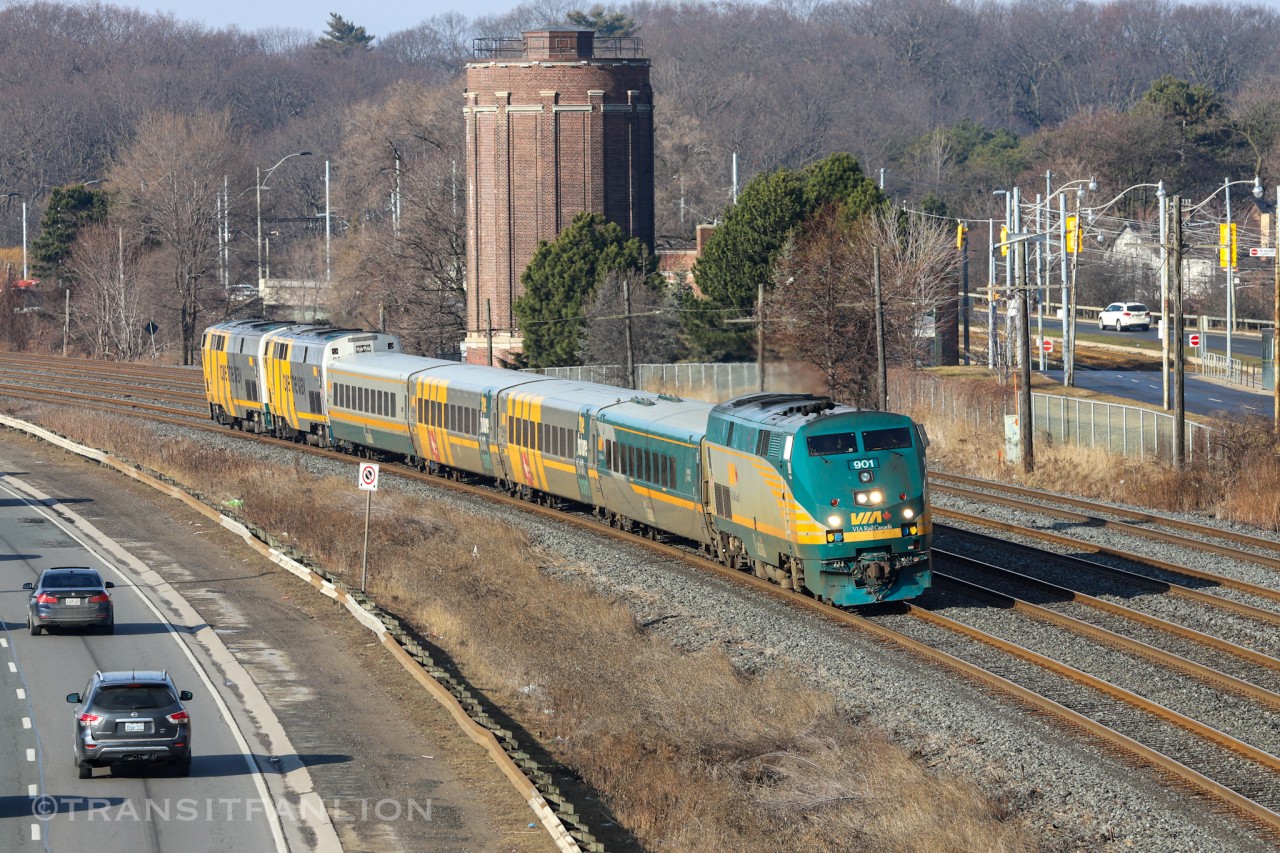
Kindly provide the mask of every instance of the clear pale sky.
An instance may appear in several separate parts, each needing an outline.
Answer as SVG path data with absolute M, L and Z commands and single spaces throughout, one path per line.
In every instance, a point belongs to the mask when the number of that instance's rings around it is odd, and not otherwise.
M 520 0 L 432 0 L 423 3 L 410 0 L 333 0 L 317 3 L 310 0 L 225 0 L 198 2 L 190 0 L 105 0 L 106 4 L 134 8 L 144 12 L 170 13 L 179 20 L 200 23 L 211 28 L 220 29 L 235 26 L 246 32 L 269 28 L 285 27 L 305 30 L 319 37 L 325 30 L 331 12 L 335 12 L 379 38 L 395 32 L 412 28 L 428 18 L 453 10 L 469 18 L 505 13 L 516 6 Z

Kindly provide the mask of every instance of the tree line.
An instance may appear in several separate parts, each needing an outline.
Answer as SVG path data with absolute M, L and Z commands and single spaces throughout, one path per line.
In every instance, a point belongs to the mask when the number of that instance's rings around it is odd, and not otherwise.
M 1278 15 L 1258 7 L 1158 2 L 962 4 L 945 0 L 675 4 L 646 2 L 589 9 L 556 0 L 518 5 L 505 14 L 471 19 L 451 11 L 397 33 L 368 33 L 358 22 L 331 15 L 321 39 L 302 30 L 219 30 L 106 5 L 13 3 L 0 10 L 0 110 L 0 190 L 28 202 L 33 243 L 59 227 L 55 192 L 76 187 L 111 200 L 74 254 L 66 245 L 40 262 L 46 302 L 56 304 L 69 285 L 73 303 L 92 296 L 90 270 L 104 286 L 124 280 L 136 295 L 76 305 L 79 341 L 88 349 L 127 355 L 132 334 L 103 335 L 91 309 L 123 318 L 134 303 L 156 314 L 166 344 L 189 357 L 193 329 L 235 307 L 222 285 L 256 279 L 255 196 L 260 195 L 272 277 L 310 278 L 332 269 L 335 315 L 370 326 L 384 320 L 419 351 L 437 355 L 454 349 L 464 322 L 461 72 L 475 38 L 509 36 L 533 28 L 570 23 L 639 36 L 652 63 L 657 135 L 656 191 L 658 232 L 669 245 L 688 240 L 699 221 L 732 221 L 732 164 L 736 153 L 742 196 L 752 180 L 782 181 L 845 151 L 893 204 L 971 219 L 997 215 L 992 188 L 1038 185 L 1050 169 L 1061 180 L 1095 176 L 1103 193 L 1158 180 L 1190 197 L 1208 194 L 1226 175 L 1276 181 L 1270 157 L 1280 131 L 1280 92 L 1271 41 Z M 730 328 L 721 345 L 710 345 L 715 324 L 704 321 L 696 342 L 683 323 L 684 357 L 740 357 L 750 329 Z M 38 312 L 5 317 L 9 342 L 32 339 Z M 22 226 L 9 206 L 0 220 L 0 242 L 17 245 Z M 305 150 L 313 156 L 288 160 L 255 192 L 257 173 L 288 154 Z M 750 314 L 752 298 L 726 292 L 724 310 Z M 1154 202 L 1137 194 L 1123 203 L 1133 216 L 1148 216 Z M 833 218 L 816 206 L 805 215 L 807 230 Z M 326 221 L 336 235 L 329 258 L 322 244 Z M 114 245 L 113 275 L 103 266 Z

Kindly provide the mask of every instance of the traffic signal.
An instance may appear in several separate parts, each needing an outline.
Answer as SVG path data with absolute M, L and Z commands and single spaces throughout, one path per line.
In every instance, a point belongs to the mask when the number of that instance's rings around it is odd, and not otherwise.
M 957 222 L 956 247 L 959 251 L 965 249 L 965 241 L 967 233 L 967 228 L 963 223 Z
M 1219 266 L 1224 268 L 1237 266 L 1237 246 L 1236 233 L 1237 227 L 1235 223 L 1225 224 L 1219 224 Z
M 1065 228 L 1066 242 L 1065 251 L 1068 253 L 1079 253 L 1082 240 L 1082 236 L 1078 216 L 1067 216 L 1065 223 Z
M 1009 230 L 1007 226 L 1001 226 L 1000 235 L 1000 251 L 1002 256 L 1007 256 L 1009 251 L 1008 236 L 1009 238 Z

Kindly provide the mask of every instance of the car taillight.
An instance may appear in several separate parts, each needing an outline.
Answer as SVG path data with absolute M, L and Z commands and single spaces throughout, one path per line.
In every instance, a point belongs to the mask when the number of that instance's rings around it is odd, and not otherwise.
M 169 722 L 177 724 L 182 723 L 189 723 L 189 714 L 184 710 L 166 716 L 166 718 Z
M 57 597 L 53 595 L 45 593 L 41 593 L 36 600 L 38 604 L 54 604 L 58 603 Z
M 85 712 L 79 715 L 79 722 L 84 725 L 93 725 L 101 719 L 100 715 L 93 714 Z
M 99 603 L 106 603 L 110 601 L 110 596 L 104 592 L 99 594 L 95 595 L 88 598 L 88 602 L 96 604 Z

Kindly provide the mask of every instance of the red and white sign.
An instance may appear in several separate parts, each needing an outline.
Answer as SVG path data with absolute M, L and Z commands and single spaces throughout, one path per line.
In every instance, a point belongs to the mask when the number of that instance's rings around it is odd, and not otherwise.
M 379 465 L 372 463 L 359 463 L 358 485 L 360 490 L 372 491 L 376 491 L 378 487 Z
M 1189 335 L 1189 345 L 1194 348 L 1198 348 L 1201 344 L 1201 335 L 1193 333 Z
M 1049 339 L 1045 339 L 1042 343 L 1042 349 L 1044 353 L 1052 353 L 1054 349 L 1053 341 Z
M 1251 257 L 1276 258 L 1276 247 L 1250 247 L 1249 252 Z

